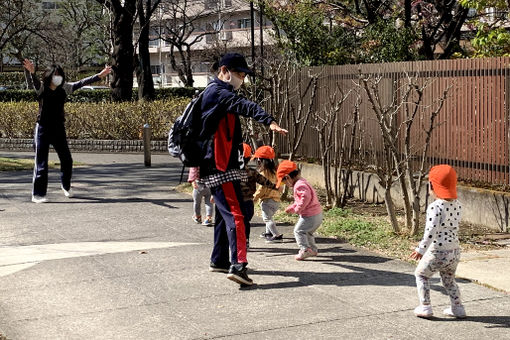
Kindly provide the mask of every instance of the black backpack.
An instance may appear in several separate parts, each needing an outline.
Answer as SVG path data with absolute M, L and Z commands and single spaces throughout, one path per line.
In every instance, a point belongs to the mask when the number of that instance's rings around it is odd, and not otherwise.
M 182 115 L 177 118 L 169 132 L 168 139 L 168 151 L 172 156 L 180 159 L 184 166 L 189 167 L 194 167 L 199 166 L 202 152 L 202 144 L 199 137 L 202 126 L 201 121 L 201 116 L 202 114 L 201 107 L 203 92 L 201 92 L 197 97 L 192 99 L 190 103 L 186 107 Z

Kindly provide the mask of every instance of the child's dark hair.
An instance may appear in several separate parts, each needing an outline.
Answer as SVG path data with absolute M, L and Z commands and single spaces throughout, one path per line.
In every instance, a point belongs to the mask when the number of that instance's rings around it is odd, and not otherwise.
M 276 174 L 277 168 L 275 163 L 273 159 L 260 158 L 258 159 L 262 168 L 269 171 L 273 174 Z
M 60 86 L 65 83 L 66 79 L 65 73 L 64 72 L 61 66 L 56 64 L 53 64 L 47 68 L 43 75 L 43 79 L 42 79 L 44 87 L 49 88 L 51 84 L 53 75 L 56 73 L 61 76 L 62 76 L 63 80 Z
M 293 179 L 299 175 L 300 174 L 300 170 L 299 169 L 295 169 L 297 170 L 294 170 L 288 174 L 289 177 Z

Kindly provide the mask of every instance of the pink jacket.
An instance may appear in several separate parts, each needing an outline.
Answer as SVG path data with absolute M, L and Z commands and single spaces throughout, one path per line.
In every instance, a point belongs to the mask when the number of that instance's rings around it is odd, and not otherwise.
M 191 183 L 199 179 L 200 178 L 199 169 L 198 167 L 191 167 L 189 171 L 188 179 L 187 181 Z
M 300 178 L 294 185 L 293 189 L 294 199 L 294 203 L 288 207 L 285 211 L 288 213 L 295 213 L 305 217 L 313 216 L 318 214 L 322 212 L 322 209 L 318 200 L 317 194 L 313 188 L 304 178 Z

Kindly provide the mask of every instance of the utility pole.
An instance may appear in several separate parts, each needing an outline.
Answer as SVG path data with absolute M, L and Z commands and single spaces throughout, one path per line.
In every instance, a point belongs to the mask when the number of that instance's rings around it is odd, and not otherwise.
M 259 15 L 259 30 L 260 38 L 259 36 L 260 42 L 260 61 L 261 77 L 264 78 L 264 66 L 263 62 L 264 54 L 263 33 L 263 14 L 264 10 L 263 6 L 263 2 L 260 2 Z
M 250 13 L 251 33 L 251 52 L 252 64 L 252 68 L 255 69 L 255 30 L 254 23 L 255 25 L 254 5 L 253 1 L 250 1 Z

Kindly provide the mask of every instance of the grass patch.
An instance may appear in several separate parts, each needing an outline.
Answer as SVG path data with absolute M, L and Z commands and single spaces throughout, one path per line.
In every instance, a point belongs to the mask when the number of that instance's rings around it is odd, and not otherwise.
M 176 191 L 189 194 L 191 195 L 193 192 L 193 188 L 191 184 L 192 183 L 184 182 L 182 183 L 181 183 L 174 188 Z
M 408 259 L 408 257 L 416 245 L 419 239 L 394 233 L 389 223 L 379 216 L 375 219 L 374 216 L 367 216 L 354 212 L 350 209 L 333 208 L 325 213 L 323 223 L 317 232 L 324 236 L 337 238 L 358 247 L 363 247 L 392 257 L 396 257 L 402 259 Z
M 0 171 L 13 171 L 32 170 L 34 167 L 34 160 L 32 159 L 12 158 L 8 158 L 0 157 Z M 48 164 L 49 169 L 60 169 L 60 163 L 58 162 L 50 161 Z M 82 166 L 85 164 L 78 162 L 73 162 L 73 166 Z

